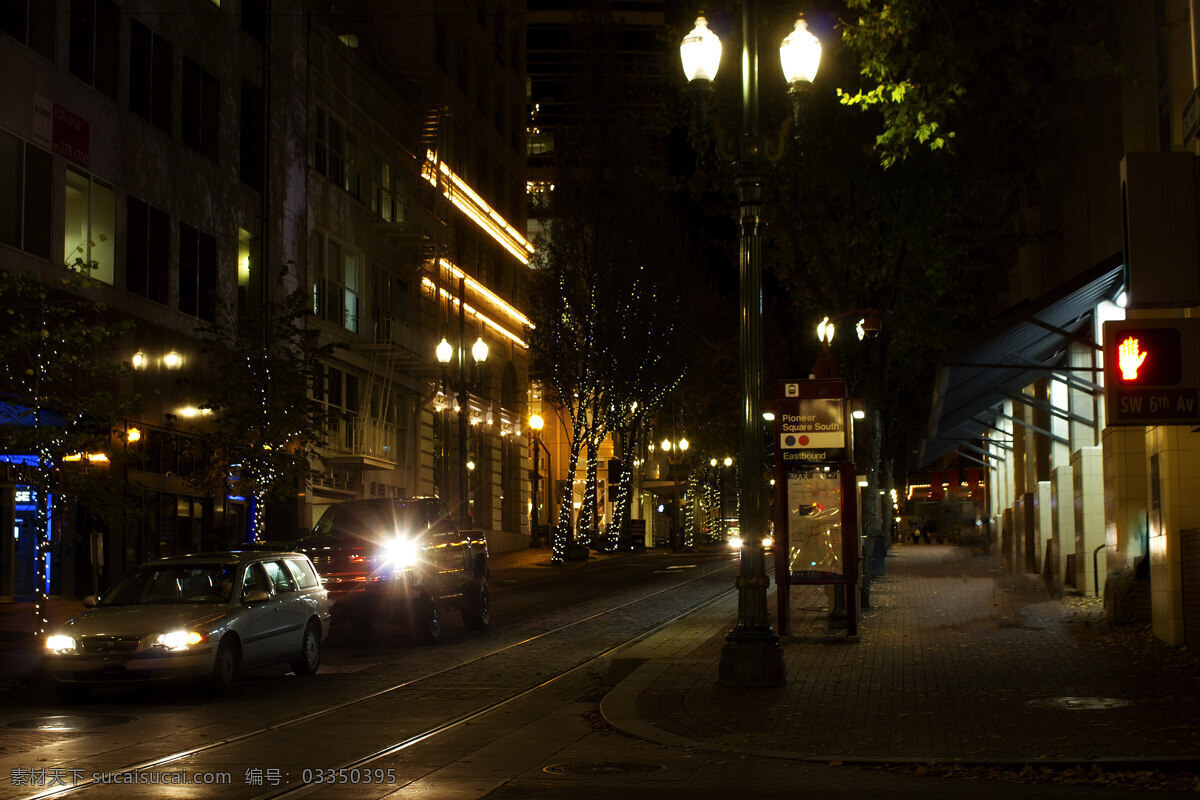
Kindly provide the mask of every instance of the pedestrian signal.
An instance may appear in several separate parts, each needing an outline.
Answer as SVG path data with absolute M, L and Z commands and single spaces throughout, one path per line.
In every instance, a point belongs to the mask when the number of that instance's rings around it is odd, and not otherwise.
M 1200 400 L 1197 362 L 1200 358 L 1200 319 L 1173 318 L 1169 319 L 1142 319 L 1105 322 L 1104 327 L 1104 371 L 1107 425 L 1200 424 Z
M 1142 385 L 1178 385 L 1182 379 L 1183 361 L 1180 330 L 1173 328 L 1126 328 L 1116 333 L 1117 349 L 1116 375 L 1121 382 L 1127 384 L 1134 383 Z

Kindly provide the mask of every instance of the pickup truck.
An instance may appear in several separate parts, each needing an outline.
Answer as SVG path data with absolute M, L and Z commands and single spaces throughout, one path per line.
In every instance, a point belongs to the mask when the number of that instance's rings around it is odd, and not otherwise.
M 414 643 L 431 644 L 441 636 L 443 611 L 457 607 L 467 629 L 485 629 L 490 624 L 489 569 L 486 539 L 481 531 L 460 530 L 441 499 L 432 496 L 399 499 L 383 498 L 346 501 L 329 507 L 314 526 L 313 532 L 294 543 L 294 549 L 310 557 L 328 593 L 334 625 L 347 621 L 358 635 L 368 635 L 376 622 L 405 624 Z

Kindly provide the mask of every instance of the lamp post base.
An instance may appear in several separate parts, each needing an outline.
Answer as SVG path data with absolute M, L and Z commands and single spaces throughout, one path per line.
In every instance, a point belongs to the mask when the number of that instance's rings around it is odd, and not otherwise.
M 726 637 L 726 644 L 722 649 L 719 665 L 718 682 L 721 686 L 740 687 L 775 687 L 785 685 L 785 673 L 780 642 L 774 630 L 769 627 L 764 629 L 746 630 L 735 629 Z

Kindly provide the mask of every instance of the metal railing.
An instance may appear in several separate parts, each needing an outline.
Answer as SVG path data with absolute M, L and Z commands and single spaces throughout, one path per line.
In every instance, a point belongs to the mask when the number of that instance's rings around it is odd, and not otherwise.
M 340 419 L 335 430 L 331 432 L 328 444 L 329 450 L 341 454 L 373 457 L 391 461 L 399 461 L 397 449 L 398 429 L 397 425 L 360 418 Z

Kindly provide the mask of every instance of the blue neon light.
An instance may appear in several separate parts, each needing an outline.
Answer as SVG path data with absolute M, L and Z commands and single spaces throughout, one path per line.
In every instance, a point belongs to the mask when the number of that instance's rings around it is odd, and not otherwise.
M 29 466 L 37 466 L 40 462 L 39 457 L 35 455 L 12 455 L 0 454 L 0 463 L 19 464 Z

